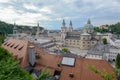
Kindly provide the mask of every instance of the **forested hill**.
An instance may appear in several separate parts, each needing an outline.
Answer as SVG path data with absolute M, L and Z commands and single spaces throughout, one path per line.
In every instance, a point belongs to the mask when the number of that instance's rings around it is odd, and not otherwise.
M 115 34 L 116 34 L 120 35 L 120 22 L 118 22 L 118 23 L 110 25 L 108 25 L 108 29 L 100 29 L 99 27 L 95 27 L 94 30 L 97 32 L 105 33 L 108 32 Z
M 111 33 L 120 34 L 120 22 L 118 22 L 118 23 L 110 25 L 109 26 Z
M 12 24 L 7 23 L 2 21 L 0 21 L 0 33 L 3 34 L 12 34 L 13 33 L 13 29 L 14 25 Z M 30 26 L 17 25 L 16 26 L 19 32 L 30 31 L 33 29 L 31 27 L 35 27 L 37 26 L 33 26 L 29 27 Z M 39 28 L 44 29 L 42 27 Z

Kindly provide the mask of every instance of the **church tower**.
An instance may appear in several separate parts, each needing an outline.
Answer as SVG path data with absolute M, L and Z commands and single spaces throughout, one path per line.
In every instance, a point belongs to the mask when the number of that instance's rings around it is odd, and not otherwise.
M 39 27 L 39 22 L 37 25 L 36 37 L 39 37 L 40 30 Z
M 14 21 L 13 33 L 13 35 L 16 35 L 18 30 L 17 29 L 15 22 Z
M 73 31 L 72 22 L 70 19 L 69 30 L 69 32 L 72 32 Z
M 84 29 L 83 32 L 89 33 L 93 33 L 94 32 L 94 28 L 92 24 L 91 23 L 90 19 L 88 19 L 87 24 L 84 25 Z
M 67 32 L 67 29 L 64 18 L 63 20 L 61 30 L 61 32 Z
M 61 40 L 63 43 L 67 34 L 67 29 L 64 18 L 63 20 L 61 30 Z

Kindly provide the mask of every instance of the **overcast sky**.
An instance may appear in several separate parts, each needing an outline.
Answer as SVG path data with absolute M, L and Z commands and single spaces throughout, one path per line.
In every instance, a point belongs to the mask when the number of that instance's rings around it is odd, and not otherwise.
M 29 25 L 37 25 L 37 22 L 39 22 L 41 26 L 42 26 L 47 29 L 60 29 L 63 18 L 66 22 L 66 26 L 69 26 L 69 22 L 71 19 L 73 23 L 73 27 L 76 29 L 77 28 L 83 27 L 89 17 L 91 21 L 94 26 L 98 26 L 104 24 L 111 24 L 115 23 L 120 22 L 120 0 L 0 0 L 0 20 L 10 23 L 12 23 L 16 22 L 16 24 Z

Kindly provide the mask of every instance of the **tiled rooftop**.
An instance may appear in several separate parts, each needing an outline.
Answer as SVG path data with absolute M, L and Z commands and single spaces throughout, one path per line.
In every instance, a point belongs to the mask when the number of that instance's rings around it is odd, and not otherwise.
M 41 48 L 39 48 L 35 46 L 36 54 L 35 52 L 36 56 L 36 63 L 34 68 L 38 70 L 42 70 L 43 69 L 47 66 L 49 70 L 50 70 L 53 75 L 54 75 L 55 70 L 59 71 L 61 72 L 60 79 L 61 80 L 105 80 L 103 79 L 99 76 L 100 75 L 94 73 L 94 72 L 89 69 L 87 65 L 89 64 L 94 66 L 99 70 L 103 71 L 105 70 L 106 72 L 113 73 L 113 69 L 109 63 L 107 61 L 101 60 L 92 59 L 78 58 L 75 59 L 75 65 L 73 67 L 69 66 L 62 65 L 61 63 L 63 56 L 62 56 L 59 54 L 50 54 L 45 51 Z M 2 47 L 3 46 L 6 49 L 15 57 L 19 60 L 21 60 L 20 63 L 21 61 L 20 65 L 25 68 L 25 67 L 29 66 L 28 58 L 28 54 L 27 50 L 28 46 L 33 45 L 33 44 L 27 41 L 18 40 L 12 39 L 8 40 L 7 42 L 3 43 Z M 70 77 L 71 72 L 74 76 L 72 77 Z M 18 47 L 14 49 L 15 48 L 18 44 Z M 113 79 L 116 80 L 118 79 Z

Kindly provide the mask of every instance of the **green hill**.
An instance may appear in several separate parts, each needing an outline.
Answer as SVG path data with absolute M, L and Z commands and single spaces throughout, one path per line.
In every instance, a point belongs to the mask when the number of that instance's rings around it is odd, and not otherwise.
M 94 30 L 97 32 L 105 33 L 108 32 L 115 34 L 116 34 L 120 35 L 120 22 L 118 22 L 118 23 L 110 25 L 108 25 L 108 29 L 100 29 L 99 27 L 95 27 Z
M 14 25 L 12 24 L 7 23 L 2 21 L 0 21 L 0 34 L 12 34 L 13 33 L 13 29 Z M 16 25 L 17 28 L 20 33 L 23 32 L 31 32 L 33 30 L 31 29 L 37 26 L 30 26 L 32 27 L 28 26 L 20 25 Z M 43 27 L 40 27 L 40 29 L 43 29 Z

